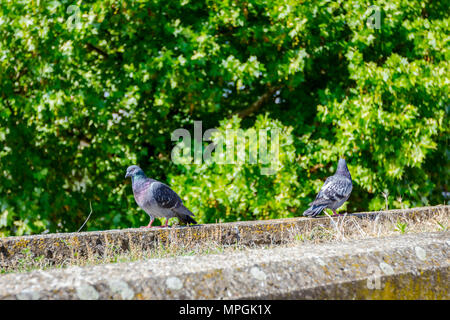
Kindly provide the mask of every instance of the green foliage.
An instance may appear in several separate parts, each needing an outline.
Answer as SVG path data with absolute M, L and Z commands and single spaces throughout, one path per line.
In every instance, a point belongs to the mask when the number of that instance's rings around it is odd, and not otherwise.
M 444 225 L 444 224 L 438 221 L 435 222 L 438 224 L 440 232 L 441 231 L 447 231 L 448 229 L 448 225 Z
M 148 222 L 148 217 L 135 205 L 129 182 L 124 180 L 125 168 L 131 164 L 140 164 L 147 174 L 173 185 L 202 222 L 273 218 L 300 215 L 314 198 L 324 179 L 334 172 L 337 159 L 344 153 L 354 180 L 354 189 L 347 206 L 348 211 L 382 209 L 386 204 L 382 192 L 389 190 L 388 208 L 399 207 L 398 196 L 403 207 L 443 203 L 442 191 L 448 190 L 449 162 L 448 140 L 449 82 L 449 18 L 445 1 L 392 0 L 375 2 L 381 10 L 381 29 L 371 29 L 366 23 L 371 13 L 363 0 L 317 1 L 304 2 L 296 0 L 192 1 L 31 1 L 19 0 L 0 2 L 0 235 L 77 231 L 89 213 L 92 200 L 93 213 L 87 225 L 89 230 L 138 226 Z M 261 175 L 262 164 L 217 165 L 212 163 L 176 165 L 171 160 L 171 133 L 178 128 L 192 129 L 193 120 L 203 120 L 203 128 L 241 128 L 245 131 L 267 127 L 283 129 L 278 169 L 275 175 Z M 67 9 L 72 5 L 78 6 L 79 11 Z M 243 117 L 242 121 L 231 115 L 236 113 Z
M 219 147 L 213 158 L 198 165 L 193 163 L 184 165 L 184 170 L 172 175 L 170 180 L 175 190 L 181 194 L 191 210 L 197 213 L 202 222 L 230 221 L 277 218 L 286 217 L 292 214 L 301 202 L 297 197 L 299 190 L 299 182 L 296 172 L 297 166 L 295 162 L 295 149 L 293 145 L 292 127 L 283 126 L 279 121 L 260 115 L 250 129 L 242 130 L 245 138 L 245 144 L 240 140 L 239 146 L 245 146 L 245 157 L 238 158 L 237 138 L 233 139 L 235 144 L 232 164 L 221 158 L 226 156 L 225 152 L 221 153 Z M 278 131 L 279 153 L 272 152 L 271 157 L 265 161 L 259 157 L 259 143 L 251 144 L 249 138 L 251 130 L 255 131 L 256 142 L 261 140 L 260 130 L 272 133 Z M 241 129 L 241 118 L 235 117 L 220 122 L 219 132 L 213 140 L 218 145 L 221 137 L 234 137 L 225 132 Z M 270 157 L 271 148 L 275 145 L 270 133 L 266 147 Z M 253 164 L 249 161 L 251 151 L 258 163 Z
M 395 231 L 397 231 L 401 233 L 401 234 L 405 234 L 406 233 L 408 228 L 408 224 L 406 222 L 402 222 L 398 221 L 397 222 L 395 226 Z

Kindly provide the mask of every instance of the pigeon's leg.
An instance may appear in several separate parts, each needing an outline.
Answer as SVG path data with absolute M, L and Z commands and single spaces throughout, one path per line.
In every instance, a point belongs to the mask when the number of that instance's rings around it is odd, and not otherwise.
M 341 215 L 339 214 L 337 214 L 335 209 L 334 211 L 332 208 L 332 210 L 334 214 L 333 213 L 332 217 L 337 217 Z
M 339 217 L 345 215 L 343 213 L 341 214 L 336 213 L 336 210 L 332 210 L 334 214 L 334 215 L 331 216 L 334 217 Z
M 168 227 L 169 218 L 166 218 L 166 223 L 164 225 L 158 226 L 160 228 L 164 228 Z
M 154 220 L 154 218 L 151 218 L 149 224 L 147 226 L 143 226 L 140 228 L 151 228 L 152 226 L 152 224 Z

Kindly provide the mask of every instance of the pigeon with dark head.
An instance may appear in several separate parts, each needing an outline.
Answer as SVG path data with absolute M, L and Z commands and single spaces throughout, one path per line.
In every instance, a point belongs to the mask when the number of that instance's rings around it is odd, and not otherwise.
M 352 188 L 352 180 L 345 159 L 341 158 L 338 163 L 338 167 L 336 173 L 332 176 L 328 177 L 325 181 L 315 200 L 309 204 L 311 206 L 302 214 L 305 216 L 309 216 L 314 217 L 321 213 L 326 207 L 332 210 L 335 216 L 337 217 L 336 210 L 341 207 L 351 194 Z
M 139 207 L 145 211 L 150 217 L 150 223 L 145 227 L 149 228 L 151 227 L 155 217 L 162 218 L 167 218 L 164 227 L 168 226 L 169 218 L 176 217 L 182 222 L 188 224 L 198 224 L 193 218 L 194 214 L 184 206 L 180 197 L 168 186 L 154 179 L 148 178 L 140 167 L 136 165 L 133 165 L 127 168 L 125 178 L 131 177 L 132 183 L 132 188 L 135 200 Z

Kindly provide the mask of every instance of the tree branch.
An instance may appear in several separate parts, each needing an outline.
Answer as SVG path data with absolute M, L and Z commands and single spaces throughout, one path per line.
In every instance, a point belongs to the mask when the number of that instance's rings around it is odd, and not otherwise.
M 5 104 L 9 109 L 12 115 L 14 115 L 14 111 L 8 99 L 7 100 L 3 93 L 2 92 L 2 98 L 4 99 L 5 103 Z
M 90 43 L 85 44 L 90 51 L 94 51 L 98 53 L 104 57 L 104 58 L 108 58 L 109 57 L 108 53 L 107 53 L 99 48 L 98 48 Z
M 268 87 L 268 91 L 266 92 L 261 96 L 251 105 L 247 108 L 238 112 L 234 113 L 237 114 L 240 118 L 244 118 L 258 111 L 270 98 L 274 93 L 282 87 L 282 85 L 277 85 L 279 86 L 272 87 Z
M 14 81 L 15 82 L 19 81 L 21 77 L 27 73 L 28 72 L 28 68 L 26 67 L 24 67 L 23 69 L 22 67 L 22 71 L 21 69 L 18 75 Z

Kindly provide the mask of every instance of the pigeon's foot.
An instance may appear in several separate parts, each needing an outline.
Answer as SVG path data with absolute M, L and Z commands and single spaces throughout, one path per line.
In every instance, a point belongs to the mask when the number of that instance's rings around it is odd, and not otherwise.
M 141 228 L 152 228 L 152 224 L 154 220 L 155 219 L 151 219 L 148 225 L 146 226 L 141 226 Z
M 332 210 L 334 214 L 330 217 L 338 217 L 342 215 L 335 212 L 337 211 L 333 210 Z
M 339 213 L 339 214 L 334 211 L 333 210 L 334 214 L 330 217 L 340 217 L 345 216 L 346 213 Z

